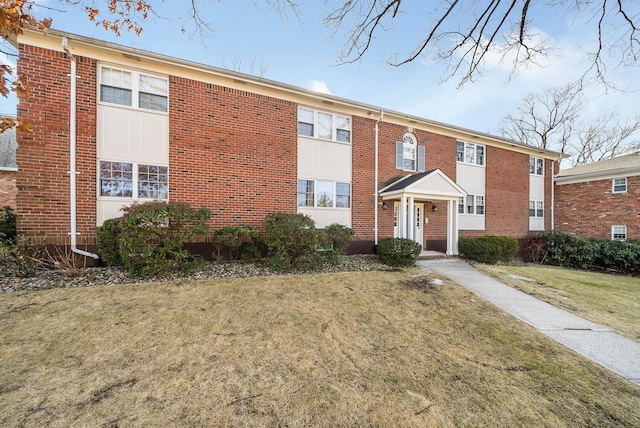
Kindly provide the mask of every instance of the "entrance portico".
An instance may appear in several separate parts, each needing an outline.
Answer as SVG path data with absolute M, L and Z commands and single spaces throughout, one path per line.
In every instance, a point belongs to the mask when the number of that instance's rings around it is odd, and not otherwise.
M 447 240 L 446 255 L 458 255 L 458 213 L 457 206 L 459 198 L 468 196 L 466 192 L 440 170 L 435 170 L 412 175 L 402 178 L 380 190 L 379 194 L 383 201 L 394 201 L 394 213 L 396 220 L 394 230 L 395 237 L 405 238 L 413 240 L 424 246 L 424 240 L 423 225 L 425 217 L 425 202 L 447 201 L 447 217 L 446 232 Z

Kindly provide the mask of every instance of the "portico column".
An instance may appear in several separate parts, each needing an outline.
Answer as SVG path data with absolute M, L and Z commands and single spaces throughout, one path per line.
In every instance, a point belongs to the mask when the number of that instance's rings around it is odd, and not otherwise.
M 412 195 L 409 199 L 408 209 L 407 228 L 408 234 L 407 238 L 415 241 L 415 222 L 414 215 L 415 217 L 414 198 Z
M 453 209 L 452 208 L 453 216 L 452 239 L 452 245 L 453 255 L 458 255 L 459 253 L 458 247 L 459 233 L 459 214 L 457 208 L 457 200 L 452 200 L 451 202 Z
M 447 204 L 447 248 L 446 253 L 449 257 L 454 254 L 454 248 L 453 243 L 454 233 L 453 229 L 455 228 L 455 218 L 454 213 L 458 211 L 455 210 L 455 206 L 453 200 L 449 200 Z
M 406 229 L 407 209 L 407 199 L 404 193 L 401 197 L 400 207 L 398 219 L 398 226 L 400 233 L 400 238 L 407 238 L 406 234 L 407 228 Z

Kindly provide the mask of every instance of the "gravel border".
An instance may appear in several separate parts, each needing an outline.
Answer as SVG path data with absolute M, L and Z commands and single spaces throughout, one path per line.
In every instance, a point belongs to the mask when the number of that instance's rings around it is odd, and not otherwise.
M 47 270 L 37 271 L 34 276 L 25 278 L 14 277 L 8 269 L 0 266 L 0 292 L 27 291 L 34 291 L 58 288 L 72 288 L 92 286 L 104 286 L 120 284 L 130 284 L 169 281 L 252 277 L 259 276 L 282 275 L 282 272 L 276 272 L 261 264 L 237 262 L 204 262 L 187 274 L 180 271 L 171 271 L 162 276 L 138 278 L 130 277 L 127 272 L 119 269 L 104 267 L 87 268 L 78 270 L 79 276 L 70 276 L 65 271 Z M 354 255 L 345 257 L 341 264 L 324 266 L 322 270 L 316 273 L 370 271 L 389 271 L 390 267 L 379 262 L 375 255 Z

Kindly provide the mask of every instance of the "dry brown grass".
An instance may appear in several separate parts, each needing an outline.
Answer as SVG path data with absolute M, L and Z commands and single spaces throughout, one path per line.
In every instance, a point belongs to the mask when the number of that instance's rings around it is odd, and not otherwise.
M 449 281 L 435 287 L 424 277 L 414 277 L 415 271 L 347 273 L 66 289 L 0 294 L 0 426 L 318 426 L 323 427 L 382 426 L 640 426 L 640 388 L 579 357 Z
M 498 266 L 476 265 L 479 270 L 500 280 L 520 290 L 594 322 L 605 326 L 633 340 L 640 341 L 640 278 L 549 267 L 532 265 L 522 266 Z

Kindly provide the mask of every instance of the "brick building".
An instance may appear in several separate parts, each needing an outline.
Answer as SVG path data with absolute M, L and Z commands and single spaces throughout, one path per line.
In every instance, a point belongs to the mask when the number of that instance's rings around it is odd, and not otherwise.
M 523 239 L 551 226 L 551 184 L 560 154 L 489 135 L 366 104 L 247 75 L 53 30 L 46 34 L 29 30 L 16 41 L 19 53 L 18 69 L 30 79 L 33 97 L 19 102 L 18 115 L 32 124 L 33 134 L 18 134 L 18 233 L 39 236 L 52 243 L 68 243 L 70 233 L 78 245 L 94 245 L 96 229 L 106 219 L 121 215 L 121 208 L 138 201 L 169 200 L 212 209 L 212 229 L 230 225 L 260 225 L 271 211 L 309 214 L 319 228 L 335 222 L 355 229 L 351 251 L 370 252 L 379 238 L 394 236 L 412 238 L 427 248 L 457 255 L 457 237 L 499 234 Z
M 573 233 L 580 237 L 625 240 L 630 239 L 640 239 L 640 153 L 634 153 L 589 164 L 561 170 L 555 180 L 555 226 L 557 230 Z

